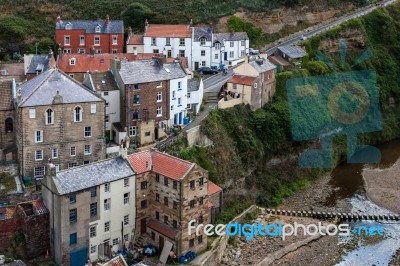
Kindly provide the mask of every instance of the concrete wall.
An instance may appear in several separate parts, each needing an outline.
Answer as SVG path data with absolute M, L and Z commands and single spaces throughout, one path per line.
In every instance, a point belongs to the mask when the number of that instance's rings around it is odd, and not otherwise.
M 110 91 L 107 91 L 108 95 L 105 95 L 105 91 L 101 92 L 101 95 L 109 105 L 105 107 L 106 109 L 105 113 L 109 118 L 109 122 L 105 122 L 106 130 L 111 130 L 111 125 L 116 122 L 120 122 L 120 91 L 118 90 L 114 90 Z
M 230 108 L 236 105 L 243 104 L 243 99 L 241 98 L 238 98 L 234 99 L 226 101 L 223 99 L 221 99 L 218 103 L 218 107 L 219 109 L 223 109 Z
M 207 146 L 213 144 L 212 140 L 211 140 L 201 132 L 200 127 L 200 125 L 190 129 L 185 132 L 185 136 L 188 142 L 189 147 L 194 146 L 192 145 Z

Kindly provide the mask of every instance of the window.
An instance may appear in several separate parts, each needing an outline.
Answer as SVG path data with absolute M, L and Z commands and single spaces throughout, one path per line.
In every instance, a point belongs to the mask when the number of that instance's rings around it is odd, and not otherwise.
M 201 244 L 203 241 L 202 235 L 198 236 L 198 244 Z
M 205 56 L 205 50 L 201 50 L 201 56 Z
M 108 123 L 109 121 L 109 115 L 105 115 L 105 122 Z
M 94 39 L 94 45 L 99 46 L 100 44 L 100 36 L 95 36 Z
M 72 204 L 76 203 L 76 194 L 73 194 L 69 195 L 69 203 Z
M 159 174 L 156 174 L 155 179 L 156 177 L 156 182 L 160 183 L 158 182 L 160 182 L 160 178 Z
M 234 52 L 232 50 L 229 54 L 230 59 L 231 58 L 234 58 Z
M 70 156 L 76 156 L 76 147 L 74 146 L 72 147 L 70 147 Z
M 230 41 L 230 47 L 234 47 L 234 42 L 232 41 Z
M 74 78 L 74 74 L 70 74 L 68 75 L 72 78 Z
M 164 177 L 164 185 L 168 187 L 169 184 L 168 177 Z
M 159 220 L 159 213 L 160 212 L 156 211 L 156 219 Z
M 78 48 L 78 53 L 81 54 L 85 54 L 86 50 L 82 48 Z
M 70 224 L 78 222 L 77 221 L 77 210 L 76 208 L 74 209 L 69 210 L 69 218 Z
M 96 246 L 91 246 L 90 251 L 91 254 L 96 253 Z
M 199 197 L 199 205 L 203 205 L 204 203 L 204 198 L 203 197 Z
M 232 87 L 235 91 L 237 88 L 237 84 L 233 84 Z
M 201 64 L 204 68 L 206 65 L 206 61 L 202 61 Z
M 41 130 L 37 130 L 35 133 L 35 143 L 39 143 L 43 142 L 43 131 Z
M 117 45 L 118 43 L 118 36 L 117 35 L 113 35 L 112 39 L 112 43 L 113 45 Z
M 84 35 L 80 35 L 80 45 L 85 45 L 85 36 Z
M 160 196 L 157 192 L 156 194 L 156 201 L 159 202 L 160 200 Z
M 196 181 L 192 180 L 190 182 L 190 189 L 194 189 L 195 187 L 195 182 Z
M 215 49 L 218 50 L 219 50 L 221 46 L 220 42 L 216 42 L 214 45 Z
M 52 156 L 52 159 L 54 159 L 58 158 L 58 148 L 52 148 L 51 152 Z
M 178 182 L 177 181 L 173 181 L 173 189 L 177 189 Z
M 173 201 L 173 209 L 178 209 L 178 205 L 177 201 Z
M 66 54 L 71 54 L 71 49 L 63 49 L 63 53 Z
M 164 205 L 168 206 L 168 197 L 164 197 Z
M 156 46 L 156 38 L 153 37 L 151 40 L 151 44 L 152 46 Z
M 187 94 L 187 98 L 190 98 L 191 97 L 191 93 L 189 91 Z M 189 107 L 190 109 L 190 106 Z
M 190 205 L 191 210 L 193 208 L 194 208 L 195 205 L 195 201 L 193 200 L 191 200 L 189 205 Z
M 91 126 L 85 126 L 84 131 L 84 136 L 85 138 L 89 137 L 93 137 L 92 136 Z
M 206 43 L 206 39 L 204 38 L 200 38 L 200 45 L 205 45 Z
M 175 99 L 175 91 L 172 91 L 172 98 Z
M 240 53 L 241 57 L 245 56 L 245 51 L 243 50 L 242 49 Z
M 159 49 L 153 49 L 153 53 L 155 54 L 159 54 Z
M 93 218 L 91 217 L 96 217 L 97 215 L 97 202 L 93 203 L 91 203 L 90 206 L 90 217 Z
M 95 32 L 97 33 L 101 32 L 101 29 L 99 25 L 97 27 L 96 25 Z
M 178 90 L 181 90 L 182 89 L 180 80 L 178 83 Z
M 113 245 L 115 245 L 119 244 L 119 242 L 118 238 L 114 238 L 116 239 L 113 239 L 112 243 L 113 241 Z
M 179 52 L 178 56 L 181 57 L 185 57 L 185 50 L 179 50 Z
M 13 119 L 9 117 L 9 119 L 8 117 L 5 121 L 5 129 L 6 133 L 14 132 L 13 131 Z
M 43 166 L 39 166 L 41 167 L 35 167 L 34 170 L 34 177 L 36 178 L 40 178 L 44 177 L 45 173 L 45 167 Z
M 138 84 L 134 84 L 136 85 L 133 85 L 133 87 L 135 90 L 139 90 L 140 88 Z
M 129 178 L 124 178 L 124 187 L 129 187 Z
M 157 116 L 158 117 L 162 116 L 162 110 L 161 106 L 158 106 L 156 110 Z
M 65 35 L 64 38 L 64 45 L 70 45 L 70 35 Z
M 43 150 L 36 150 L 35 155 L 35 159 L 36 161 L 43 160 Z
M 181 106 L 181 98 L 178 98 L 178 107 Z
M 190 239 L 189 242 L 189 247 L 193 247 L 194 245 L 194 239 Z
M 142 181 L 141 184 L 141 189 L 146 189 L 147 187 L 147 181 Z
M 105 211 L 109 211 L 111 206 L 111 198 L 107 198 L 109 199 L 105 199 L 104 202 L 104 209 Z
M 70 245 L 73 245 L 77 243 L 77 233 L 74 233 L 70 234 Z
M 96 226 L 91 226 L 90 229 L 90 238 L 96 237 Z
M 202 224 L 203 222 L 203 217 L 201 214 L 198 219 L 198 224 Z
M 129 136 L 136 136 L 136 127 L 129 127 Z
M 130 193 L 124 193 L 124 204 L 129 204 L 129 201 Z
M 171 111 L 175 108 L 173 107 L 175 106 L 171 105 Z
M 71 162 L 69 163 L 68 164 L 68 168 L 72 168 L 77 166 L 77 163 L 75 162 Z
M 91 197 L 96 197 L 97 193 L 97 191 L 96 187 L 93 187 L 90 189 Z
M 91 104 L 91 113 L 96 113 L 97 109 L 96 111 L 97 107 L 96 104 Z
M 161 102 L 162 100 L 162 93 L 161 92 L 157 92 L 157 94 L 156 98 L 157 102 Z
M 167 37 L 166 40 L 166 46 L 170 46 L 171 45 L 170 42 L 170 37 Z
M 179 46 L 185 46 L 185 39 L 184 38 L 180 38 L 179 41 Z
M 173 220 L 173 228 L 176 229 L 177 229 L 177 221 L 175 220 Z
M 105 183 L 104 187 L 104 191 L 106 192 L 110 192 L 110 183 Z
M 147 136 L 147 137 L 151 135 L 150 131 L 146 131 L 148 132 L 145 132 L 145 136 Z
M 104 232 L 109 232 L 110 230 L 110 221 L 106 222 L 105 221 L 104 228 Z
M 70 58 L 69 61 L 69 65 L 76 65 L 76 59 L 74 58 Z
M 34 109 L 29 109 L 29 118 L 35 118 L 36 116 L 36 110 Z
M 199 180 L 199 184 L 200 186 L 204 185 L 204 177 L 201 177 Z
M 156 87 L 157 88 L 161 88 L 162 86 L 162 82 L 160 81 L 161 82 L 157 82 Z
M 74 108 L 74 122 L 81 122 L 82 120 L 82 111 L 81 107 L 78 106 Z
M 124 236 L 124 240 L 127 241 L 128 241 L 129 237 L 129 234 L 125 234 Z
M 134 95 L 133 99 L 133 103 L 136 104 L 140 104 L 140 96 L 138 95 Z
M 219 59 L 219 54 L 215 54 L 214 58 L 217 59 Z
M 88 160 L 84 160 L 83 162 L 83 166 L 84 165 L 90 164 L 90 161 Z
M 142 209 L 147 208 L 147 200 L 142 200 L 141 203 L 141 207 Z
M 243 39 L 241 42 L 241 46 L 245 46 L 245 41 Z
M 57 174 L 60 170 L 60 165 L 58 164 L 55 165 L 56 172 Z
M 164 215 L 164 223 L 167 224 L 168 224 L 168 216 Z
M 129 215 L 125 215 L 124 218 L 124 225 L 129 225 Z
M 92 151 L 91 149 L 91 145 L 85 145 L 84 148 L 84 155 L 90 155 Z
M 256 88 L 257 88 L 257 83 L 254 83 L 253 87 Z

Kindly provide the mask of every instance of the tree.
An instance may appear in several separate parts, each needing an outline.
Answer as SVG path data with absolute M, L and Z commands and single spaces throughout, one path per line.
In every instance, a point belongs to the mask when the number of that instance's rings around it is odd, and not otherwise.
M 132 27 L 133 31 L 136 32 L 144 32 L 144 23 L 146 19 L 150 20 L 151 18 L 155 17 L 155 14 L 150 8 L 143 4 L 139 3 L 131 3 L 121 14 L 125 25 L 128 26 Z

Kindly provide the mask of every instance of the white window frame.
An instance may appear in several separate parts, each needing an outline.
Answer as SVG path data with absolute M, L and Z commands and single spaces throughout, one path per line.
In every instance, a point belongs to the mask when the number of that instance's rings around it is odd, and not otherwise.
M 97 112 L 97 105 L 95 104 L 91 104 L 91 112 L 92 114 Z
M 206 51 L 205 50 L 201 50 L 201 56 L 206 56 Z
M 40 166 L 38 167 L 34 167 L 34 175 L 35 179 L 37 177 L 44 177 L 45 173 L 45 168 L 44 166 Z
M 162 102 L 162 92 L 157 92 L 157 102 Z
M 161 82 L 157 82 L 156 87 L 157 88 L 161 88 L 162 86 L 162 82 L 160 81 Z
M 58 157 L 58 148 L 52 148 L 51 152 L 52 156 L 52 159 L 57 159 Z
M 179 41 L 179 46 L 185 46 L 185 38 L 180 38 Z
M 245 46 L 245 40 L 242 40 L 241 42 L 241 46 Z
M 170 37 L 166 37 L 166 46 L 171 46 L 171 44 L 170 39 L 171 41 Z
M 36 130 L 35 133 L 35 143 L 42 143 L 43 141 L 43 130 Z
M 156 38 L 152 37 L 151 41 L 151 45 L 153 46 L 157 46 L 157 42 Z
M 86 144 L 84 147 L 84 155 L 91 155 L 92 153 L 92 149 L 91 145 Z
M 29 110 L 29 118 L 33 119 L 36 118 L 36 109 L 32 108 L 30 109 Z
M 101 44 L 100 40 L 100 36 L 99 35 L 95 35 L 94 38 L 94 46 L 100 46 Z
M 100 26 L 96 26 L 95 31 L 95 33 L 101 33 L 101 27 Z
M 110 221 L 106 221 L 108 222 L 105 222 L 104 227 L 104 232 L 110 232 Z
M 90 126 L 85 126 L 84 129 L 84 138 L 88 138 L 92 137 L 92 127 Z M 88 136 L 87 134 L 88 132 Z
M 82 46 L 83 45 L 84 47 L 85 43 L 85 35 L 80 35 L 80 45 Z
M 43 150 L 36 150 L 35 153 L 35 161 L 39 161 L 43 160 Z
M 157 117 L 161 117 L 162 115 L 162 107 L 160 106 L 158 106 L 156 110 Z
M 110 192 L 110 183 L 105 183 L 104 186 L 104 192 Z
M 118 35 L 113 35 L 112 38 L 112 45 L 118 45 Z
M 217 59 L 219 59 L 219 55 L 220 54 L 216 53 L 214 58 Z
M 111 209 L 111 198 L 108 198 L 104 200 L 104 211 L 110 211 Z
M 64 38 L 64 45 L 66 46 L 70 46 L 71 40 L 71 36 L 69 35 L 65 35 Z
M 72 168 L 77 167 L 77 163 L 75 162 L 69 162 L 68 164 L 68 168 Z
M 126 193 L 124 193 L 124 205 L 129 205 L 130 201 L 130 193 L 128 192 Z M 126 196 L 127 194 L 127 198 Z
M 200 45 L 203 46 L 206 44 L 206 38 L 202 37 L 201 39 L 200 37 Z
M 234 47 L 234 42 L 232 41 L 230 41 L 230 47 Z
M 71 66 L 76 65 L 76 59 L 74 58 L 70 58 L 69 61 L 69 65 L 73 65 Z
M 132 126 L 130 127 L 129 128 L 129 136 L 136 136 L 136 126 Z
M 70 156 L 72 156 L 72 157 L 76 156 L 76 146 L 71 146 L 70 149 Z
M 229 54 L 229 58 L 234 58 L 234 51 L 230 51 Z
M 90 238 L 96 237 L 97 234 L 96 230 L 97 232 L 96 228 L 96 225 L 92 226 L 91 226 L 89 230 L 90 232 Z
M 129 187 L 130 186 L 129 179 L 130 178 L 124 178 L 124 187 Z
M 45 113 L 45 123 L 46 125 L 50 125 L 54 124 L 54 111 L 50 108 L 46 110 Z M 50 111 L 50 115 L 49 117 L 48 111 Z

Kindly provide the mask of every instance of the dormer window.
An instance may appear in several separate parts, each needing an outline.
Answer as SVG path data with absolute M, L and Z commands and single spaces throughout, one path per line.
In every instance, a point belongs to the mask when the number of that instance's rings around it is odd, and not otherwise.
M 76 65 L 76 59 L 74 58 L 70 58 L 69 61 L 69 65 Z
M 72 28 L 72 24 L 68 22 L 65 27 L 66 30 L 71 30 Z
M 101 29 L 99 25 L 97 27 L 96 25 L 95 31 L 96 33 L 100 33 L 101 31 Z
M 216 50 L 219 50 L 221 46 L 220 42 L 216 42 L 214 45 Z
M 205 45 L 206 44 L 206 40 L 203 36 L 201 39 L 200 37 L 200 45 Z

